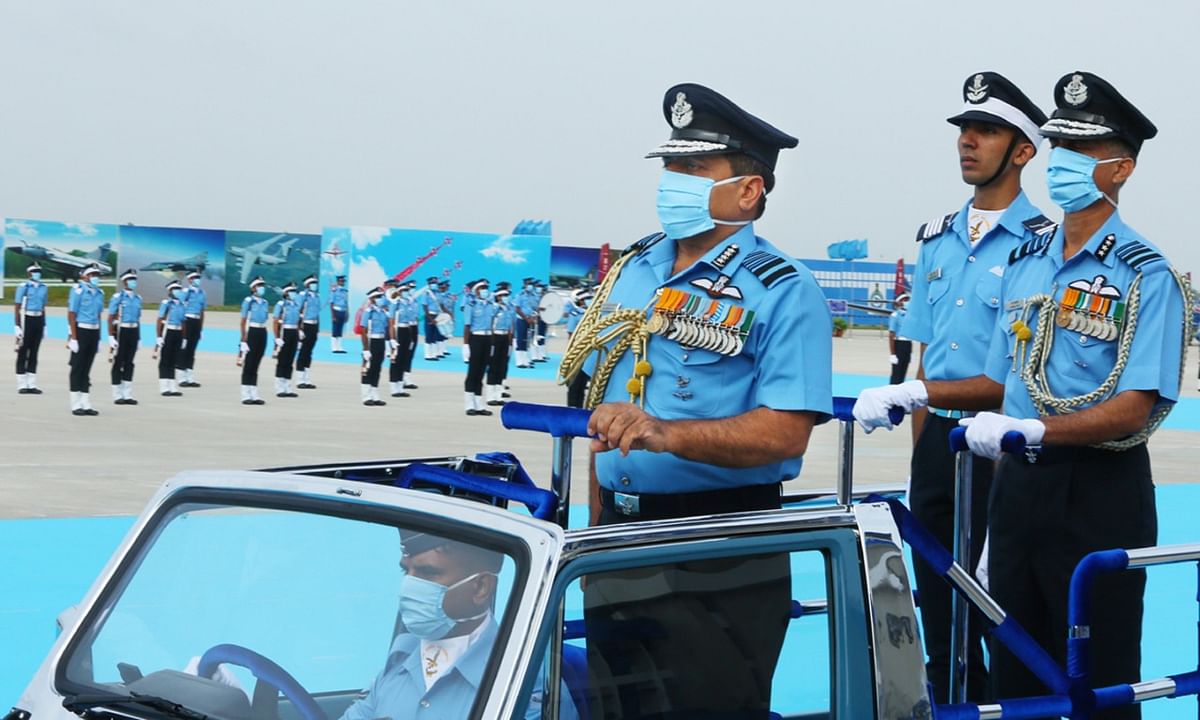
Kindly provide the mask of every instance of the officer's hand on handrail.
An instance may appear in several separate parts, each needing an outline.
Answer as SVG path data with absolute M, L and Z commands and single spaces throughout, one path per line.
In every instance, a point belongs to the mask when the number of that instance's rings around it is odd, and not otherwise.
M 500 418 L 503 426 L 508 429 L 532 430 L 546 433 L 556 437 L 588 437 L 588 423 L 591 416 L 591 411 L 576 408 L 516 402 L 509 402 L 501 409 Z
M 857 401 L 855 397 L 835 396 L 833 400 L 833 417 L 842 422 L 852 422 L 856 420 L 854 413 Z M 894 405 L 887 408 L 887 420 L 894 426 L 901 424 L 906 413 L 902 407 Z
M 1019 419 L 997 413 L 983 412 L 971 418 L 963 418 L 958 422 L 963 430 L 961 441 L 956 439 L 959 428 L 952 431 L 950 440 L 952 449 L 959 450 L 955 443 L 965 442 L 967 446 L 974 454 L 994 460 L 999 458 L 1003 452 L 1018 453 L 1023 451 L 1027 445 L 1037 445 L 1041 443 L 1045 432 L 1045 426 L 1041 421 L 1034 419 Z
M 928 404 L 928 395 L 924 382 L 917 379 L 898 384 L 865 389 L 860 394 L 853 408 L 853 418 L 867 434 L 879 427 L 893 428 L 897 424 L 889 418 L 892 407 L 899 407 L 905 412 L 910 412 L 914 409 Z

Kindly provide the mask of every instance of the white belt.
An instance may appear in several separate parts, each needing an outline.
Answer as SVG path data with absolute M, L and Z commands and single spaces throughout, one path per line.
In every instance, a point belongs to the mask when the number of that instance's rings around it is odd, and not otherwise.
M 284 329 L 297 329 L 298 327 L 297 325 L 293 324 L 285 324 L 281 326 Z
M 168 330 L 177 330 L 175 331 L 181 330 L 181 325 L 176 325 L 168 324 L 164 327 Z
M 200 319 L 202 315 L 196 314 L 186 314 L 185 317 L 189 319 Z
M 414 322 L 406 322 L 397 324 L 401 327 L 416 327 L 418 323 Z
M 77 328 L 92 329 L 99 329 L 99 325 L 97 324 L 77 322 L 76 324 Z
M 319 319 L 315 320 L 308 320 L 306 319 L 302 321 L 302 323 L 308 325 L 319 325 Z
M 345 312 L 348 308 L 344 307 L 333 306 L 332 308 L 333 310 Z
M 478 331 L 472 330 L 470 335 L 490 336 L 492 333 L 492 331 Z
M 24 311 L 24 315 L 28 317 L 37 317 L 43 315 L 43 311 Z
M 266 328 L 266 322 L 247 322 L 248 327 L 253 328 Z
M 371 339 L 382 339 L 386 337 L 385 334 L 381 334 L 373 333 L 367 336 Z
M 119 327 L 124 328 L 139 328 L 141 324 L 137 323 L 120 323 Z

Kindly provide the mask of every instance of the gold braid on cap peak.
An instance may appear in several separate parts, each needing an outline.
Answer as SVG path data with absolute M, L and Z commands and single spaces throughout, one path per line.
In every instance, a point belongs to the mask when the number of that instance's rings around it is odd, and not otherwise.
M 1040 416 L 1074 413 L 1083 406 L 1106 400 L 1112 394 L 1127 364 L 1139 318 L 1141 275 L 1140 271 L 1129 288 L 1125 319 L 1119 337 L 1116 362 L 1106 379 L 1094 391 L 1074 397 L 1057 397 L 1052 393 L 1046 370 L 1052 347 L 1057 308 L 1051 295 L 1041 294 L 1028 298 L 1025 302 L 1025 309 L 1037 307 L 1032 340 L 1026 358 L 1014 357 L 1015 363 L 1021 363 L 1020 376 Z M 1175 404 L 1165 403 L 1152 413 L 1145 427 L 1130 437 L 1098 443 L 1094 447 L 1115 451 L 1123 451 L 1145 442 L 1162 423 Z M 1193 292 L 1188 280 L 1171 267 L 1170 270 L 1182 295 L 1184 316 L 1179 381 L 1181 387 L 1189 342 L 1193 332 L 1192 307 Z M 1018 342 L 1018 350 L 1014 351 L 1015 357 L 1023 349 Z
M 571 337 L 560 364 L 557 381 L 561 385 L 568 385 L 582 369 L 592 352 L 599 354 L 595 371 L 591 379 L 584 403 L 586 408 L 593 409 L 601 403 L 615 367 L 631 346 L 635 355 L 634 374 L 627 384 L 631 402 L 637 401 L 644 408 L 645 384 L 652 370 L 649 362 L 645 360 L 649 334 L 645 308 L 618 309 L 602 317 L 602 309 L 625 263 L 637 253 L 631 252 L 619 258 L 608 272 Z

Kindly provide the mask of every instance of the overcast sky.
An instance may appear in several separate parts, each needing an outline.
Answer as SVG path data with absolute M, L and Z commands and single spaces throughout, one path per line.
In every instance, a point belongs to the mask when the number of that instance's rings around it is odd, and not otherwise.
M 954 129 L 943 120 L 959 110 L 962 79 L 979 69 L 1002 72 L 1050 111 L 1053 83 L 1067 71 L 1087 69 L 1111 81 L 1159 126 L 1122 197 L 1122 216 L 1184 269 L 1200 269 L 1200 250 L 1191 216 L 1200 201 L 1192 168 L 1199 153 L 1200 4 L 1193 0 L 1131 4 L 1125 1 L 969 3 L 932 0 L 917 2 L 606 2 L 585 4 L 565 1 L 209 0 L 0 0 L 0 90 L 5 100 L 0 129 L 0 215 L 61 220 L 313 232 L 325 225 L 377 225 L 505 233 L 520 218 L 551 219 L 557 244 L 623 246 L 658 227 L 653 204 L 660 162 L 640 158 L 670 133 L 659 108 L 664 90 L 679 81 L 706 84 L 802 140 L 798 149 L 781 154 L 776 190 L 757 232 L 799 257 L 824 257 L 828 242 L 869 237 L 872 259 L 915 258 L 914 233 L 920 222 L 958 208 L 969 195 L 958 176 Z M 1057 220 L 1044 188 L 1045 144 L 1024 181 L 1034 202 Z

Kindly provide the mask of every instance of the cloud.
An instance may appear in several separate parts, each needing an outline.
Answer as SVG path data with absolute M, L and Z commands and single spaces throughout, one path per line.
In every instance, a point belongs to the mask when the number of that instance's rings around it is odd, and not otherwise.
M 68 223 L 64 223 L 65 230 L 73 231 L 80 235 L 89 237 L 96 236 L 99 232 L 95 225 L 90 224 Z
M 481 255 L 488 258 L 494 258 L 508 264 L 518 265 L 527 263 L 526 257 L 529 253 L 529 249 L 516 249 L 512 243 L 512 236 L 502 236 L 486 248 L 480 251 Z
M 388 276 L 378 261 L 372 256 L 361 257 L 356 256 L 351 264 L 351 271 L 348 278 L 352 305 L 357 303 L 369 290 L 382 284 Z
M 390 234 L 390 228 L 368 227 L 354 227 L 350 229 L 350 237 L 352 245 L 357 249 L 363 249 L 380 243 L 386 235 Z
M 39 233 L 36 227 L 29 223 L 24 221 L 15 220 L 11 220 L 6 223 L 6 231 L 10 233 L 15 233 L 23 237 L 28 238 L 37 237 Z

